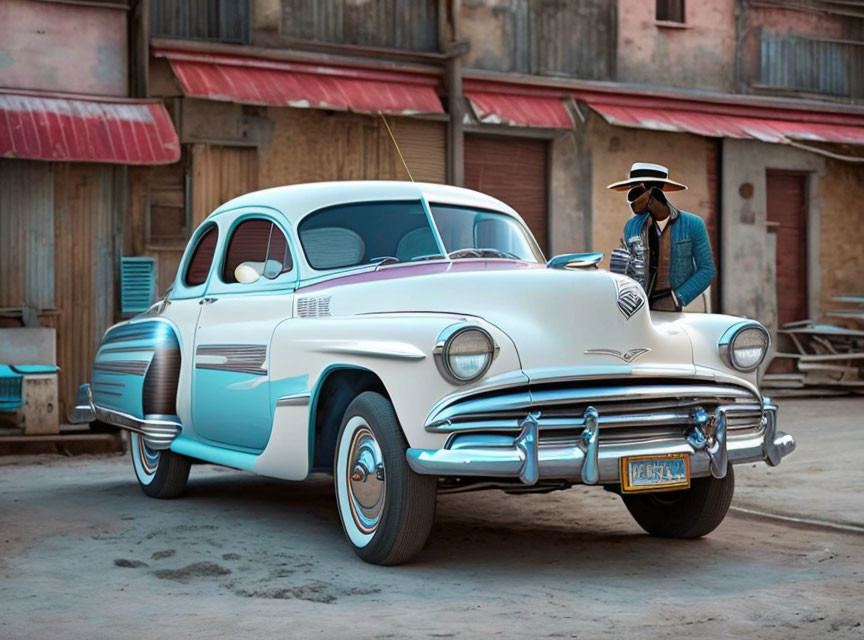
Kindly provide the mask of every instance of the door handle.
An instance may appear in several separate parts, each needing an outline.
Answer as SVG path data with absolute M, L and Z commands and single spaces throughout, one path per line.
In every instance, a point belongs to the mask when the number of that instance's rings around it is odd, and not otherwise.
M 211 297 L 204 297 L 199 300 L 199 305 L 210 304 L 215 303 L 218 299 L 219 298 Z

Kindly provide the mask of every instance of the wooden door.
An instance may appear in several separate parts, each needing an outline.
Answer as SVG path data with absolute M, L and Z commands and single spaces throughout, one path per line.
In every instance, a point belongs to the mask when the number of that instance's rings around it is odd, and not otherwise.
M 548 246 L 547 175 L 547 144 L 546 140 L 484 135 L 466 135 L 464 153 L 465 186 L 498 198 L 515 209 L 527 223 L 544 253 Z
M 807 318 L 807 253 L 806 249 L 807 197 L 806 181 L 808 176 L 802 173 L 768 170 L 766 175 L 767 189 L 767 216 L 769 232 L 776 234 L 776 285 L 778 328 L 787 323 L 797 321 Z

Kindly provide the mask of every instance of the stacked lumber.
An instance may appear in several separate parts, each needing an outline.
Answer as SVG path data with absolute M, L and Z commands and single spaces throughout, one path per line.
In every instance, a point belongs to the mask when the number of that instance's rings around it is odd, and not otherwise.
M 775 352 L 768 370 L 777 362 L 791 361 L 795 370 L 764 374 L 761 385 L 776 395 L 837 395 L 849 393 L 864 393 L 864 330 L 829 324 L 821 324 L 806 320 L 784 325 L 777 333 L 787 337 L 793 348 L 790 352 Z M 848 308 L 829 311 L 827 315 L 857 322 L 864 326 L 864 295 L 844 295 L 835 297 L 833 301 L 852 306 Z

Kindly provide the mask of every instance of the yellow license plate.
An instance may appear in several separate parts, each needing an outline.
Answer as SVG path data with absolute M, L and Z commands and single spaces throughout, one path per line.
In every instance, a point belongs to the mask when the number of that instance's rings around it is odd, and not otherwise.
M 677 490 L 690 488 L 690 459 L 688 453 L 677 454 L 622 457 L 620 460 L 621 491 L 627 493 Z

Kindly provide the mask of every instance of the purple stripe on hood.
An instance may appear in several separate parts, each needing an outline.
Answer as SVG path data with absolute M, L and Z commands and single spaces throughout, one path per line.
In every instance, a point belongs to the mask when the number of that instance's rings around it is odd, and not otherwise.
M 305 293 L 344 285 L 380 281 L 450 272 L 465 272 L 489 270 L 505 270 L 547 268 L 545 264 L 503 259 L 490 259 L 488 260 L 467 260 L 450 262 L 418 263 L 385 267 L 360 273 L 334 277 L 334 278 L 298 288 Z

